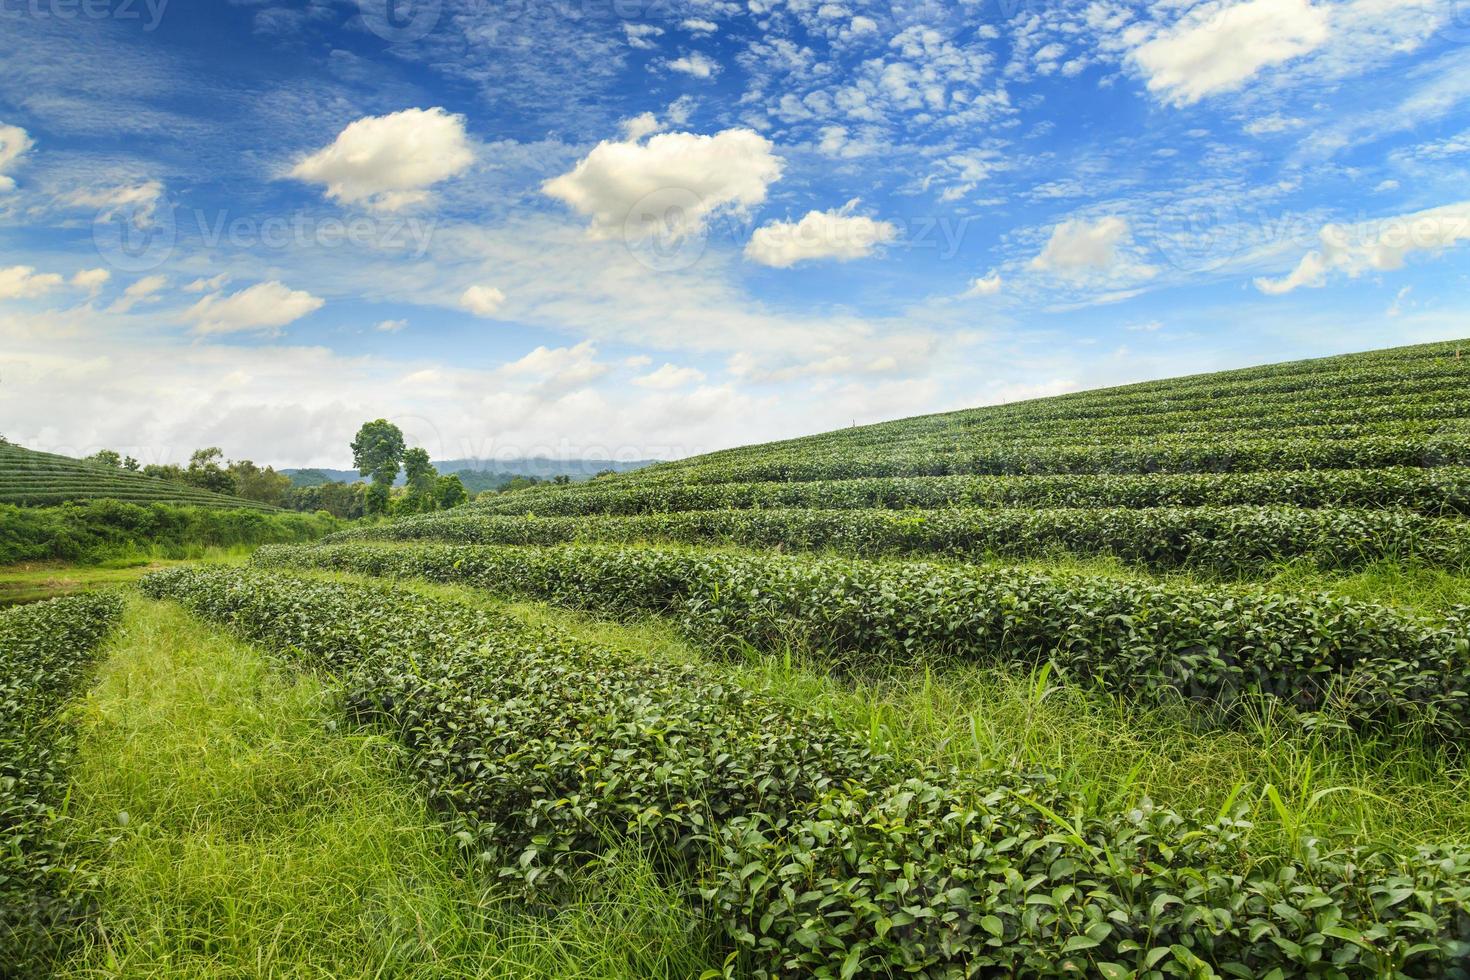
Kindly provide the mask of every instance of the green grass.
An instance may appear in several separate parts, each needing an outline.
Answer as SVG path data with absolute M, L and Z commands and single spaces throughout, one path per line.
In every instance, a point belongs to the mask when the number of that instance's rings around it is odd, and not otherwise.
M 93 564 L 83 564 L 61 561 L 36 561 L 0 566 L 0 607 L 36 601 L 85 590 L 115 587 L 135 582 L 150 572 L 184 563 L 183 559 L 140 554 L 132 557 L 116 558 Z M 230 548 L 197 548 L 189 558 L 193 561 L 238 564 L 246 561 L 255 548 L 241 546 Z
M 342 714 L 326 681 L 274 668 L 259 652 L 167 605 L 134 599 L 93 691 L 77 707 L 83 746 L 74 771 L 73 806 L 85 833 L 111 839 L 100 859 L 99 915 L 95 937 L 59 973 L 69 977 L 524 977 L 680 977 L 697 975 L 708 965 L 701 927 L 677 897 L 660 890 L 645 864 L 625 859 L 593 869 L 578 891 L 579 901 L 553 910 L 533 910 L 511 900 L 467 870 L 442 829 L 398 771 L 398 750 L 386 736 L 347 730 L 337 723 Z
M 919 760 L 974 770 L 1006 766 L 1048 769 L 1100 811 L 1131 807 L 1142 796 L 1178 810 L 1217 812 L 1233 798 L 1252 804 L 1257 846 L 1288 853 L 1305 837 L 1400 849 L 1422 843 L 1470 843 L 1470 772 L 1448 751 L 1401 738 L 1391 744 L 1368 742 L 1352 736 L 1311 734 L 1284 718 L 1260 715 L 1239 730 L 1201 729 L 1184 708 L 1146 709 L 1050 682 L 1045 677 L 955 665 L 939 673 L 899 669 L 886 674 L 836 679 L 820 664 L 805 663 L 800 656 L 772 657 L 752 653 L 726 667 L 737 682 L 793 703 L 818 707 L 845 728 L 865 734 L 876 749 Z M 655 618 L 631 624 L 613 623 L 539 603 L 507 603 L 472 589 L 405 579 L 400 587 L 508 611 L 528 621 L 553 624 L 586 639 L 660 658 L 688 661 L 701 656 L 666 623 Z M 350 575 L 314 572 L 317 577 L 365 581 Z M 1415 601 L 1431 607 L 1431 596 L 1412 592 Z

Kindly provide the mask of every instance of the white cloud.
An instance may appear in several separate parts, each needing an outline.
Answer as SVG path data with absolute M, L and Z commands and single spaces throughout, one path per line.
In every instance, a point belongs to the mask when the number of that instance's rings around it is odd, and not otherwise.
M 480 317 L 494 318 L 506 299 L 504 292 L 496 287 L 481 285 L 472 285 L 465 290 L 460 299 L 460 307 Z
M 712 34 L 718 30 L 718 25 L 714 22 L 706 19 L 696 18 L 689 18 L 682 21 L 680 26 L 685 30 L 698 34 Z
M 20 158 L 30 150 L 34 145 L 27 132 L 22 128 L 10 125 L 0 124 L 0 192 L 8 192 L 16 187 L 14 180 L 6 173 L 17 164 Z
M 646 50 L 654 49 L 658 46 L 653 39 L 664 34 L 664 30 L 654 25 L 625 23 L 624 28 L 625 36 L 629 45 L 635 48 Z
M 627 358 L 623 362 L 626 367 L 634 369 L 640 369 L 648 366 L 653 363 L 652 358 L 646 355 L 635 355 Z
M 120 216 L 131 217 L 131 223 L 140 228 L 152 226 L 158 205 L 164 194 L 163 184 L 158 181 L 148 181 L 141 184 L 92 189 L 82 189 L 71 192 L 61 199 L 62 203 L 75 207 L 99 209 L 98 220 L 110 221 Z
M 666 362 L 658 369 L 646 375 L 633 379 L 633 384 L 646 388 L 660 390 L 669 390 L 699 383 L 705 380 L 704 373 L 692 367 L 680 367 Z
M 606 239 L 625 233 L 628 223 L 643 218 L 640 208 L 649 208 L 648 217 L 667 222 L 668 236 L 677 239 L 702 231 L 710 215 L 725 209 L 743 211 L 764 202 L 768 185 L 780 178 L 784 161 L 773 154 L 771 142 L 750 129 L 729 129 L 712 136 L 683 133 L 660 133 L 641 143 L 629 141 L 603 141 L 569 172 L 544 183 L 542 191 L 592 220 L 589 231 L 593 238 Z
M 1306 123 L 1302 119 L 1295 117 L 1286 117 L 1279 113 L 1275 113 L 1258 119 L 1253 120 L 1244 127 L 1244 132 L 1253 136 L 1272 135 L 1285 132 L 1302 127 Z
M 708 79 L 719 73 L 721 65 L 699 52 L 691 52 L 690 54 L 668 61 L 666 65 L 669 69 L 701 79 Z
M 93 268 L 95 269 L 80 270 L 72 276 L 71 285 L 76 288 L 84 290 L 91 296 L 95 296 L 110 279 L 111 275 L 110 271 L 104 268 Z
M 1131 332 L 1148 333 L 1154 333 L 1159 331 L 1164 328 L 1164 323 L 1159 320 L 1151 320 L 1127 325 L 1125 329 Z
M 383 116 L 365 117 L 348 125 L 330 145 L 298 162 L 289 175 L 297 180 L 325 185 L 327 197 L 344 204 L 364 203 L 371 207 L 390 211 L 425 201 L 431 186 L 466 171 L 476 159 L 466 133 L 464 117 L 437 108 L 409 109 Z
M 229 274 L 221 273 L 211 278 L 200 278 L 193 281 L 183 287 L 183 291 L 190 293 L 196 293 L 215 292 L 223 288 L 230 280 Z
M 388 333 L 396 333 L 401 331 L 409 325 L 407 319 L 391 319 L 382 321 L 376 324 L 374 328 L 376 331 Z
M 1310 53 L 1328 40 L 1330 29 L 1327 9 L 1308 0 L 1245 0 L 1235 3 L 1215 2 L 1196 8 L 1177 23 L 1146 40 L 1135 34 L 1133 40 L 1140 41 L 1132 56 L 1148 76 L 1148 89 L 1174 105 L 1187 105 L 1215 93 L 1239 88 L 1264 68 Z
M 1385 315 L 1389 317 L 1396 317 L 1402 314 L 1405 302 L 1412 291 L 1412 286 L 1406 286 L 1399 290 L 1391 306 L 1386 310 Z
M 1385 193 L 1400 189 L 1400 182 L 1395 179 L 1386 179 L 1377 184 L 1374 189 L 1375 193 Z
M 891 223 L 852 213 L 859 202 L 855 198 L 840 209 L 808 212 L 799 222 L 773 221 L 754 231 L 744 253 L 746 258 L 759 264 L 779 268 L 787 268 L 799 262 L 823 259 L 846 261 L 870 256 L 877 246 L 896 240 L 898 229 Z
M 1325 285 L 1329 273 L 1336 271 L 1354 278 L 1366 272 L 1386 272 L 1401 269 L 1411 254 L 1421 251 L 1437 252 L 1470 240 L 1470 200 L 1437 208 L 1351 225 L 1327 224 L 1320 231 L 1320 248 L 1305 255 L 1291 273 L 1281 279 L 1257 278 L 1254 285 L 1267 295 L 1281 295 L 1302 287 L 1315 288 Z
M 646 136 L 660 131 L 665 128 L 652 112 L 645 112 L 637 116 L 624 120 L 621 124 L 627 142 L 637 143 Z
M 1130 237 L 1129 223 L 1123 218 L 1109 216 L 1092 223 L 1079 219 L 1071 219 L 1055 227 L 1046 246 L 1030 263 L 1031 268 L 1065 275 L 1092 270 L 1108 270 L 1119 261 L 1119 246 Z
M 123 295 L 108 309 L 112 313 L 126 313 L 139 303 L 156 301 L 159 297 L 156 295 L 168 284 L 168 277 L 159 274 L 144 277 L 134 282 L 125 289 Z
M 993 296 L 999 294 L 1003 287 L 1003 280 L 998 272 L 993 270 L 984 277 L 972 279 L 967 290 L 962 294 L 962 298 L 973 298 Z
M 217 293 L 206 296 L 184 313 L 184 319 L 193 321 L 195 332 L 201 334 L 226 333 L 259 330 L 275 334 L 283 327 L 320 309 L 324 304 L 323 300 L 304 291 L 290 289 L 278 281 L 267 281 L 227 296 Z
M 37 298 L 62 285 L 64 281 L 62 276 L 52 273 L 37 273 L 34 267 L 26 266 L 15 266 L 7 268 L 0 268 L 0 300 Z
M 498 373 L 506 377 L 530 382 L 538 394 L 560 396 L 588 385 L 606 375 L 611 369 L 608 365 L 597 360 L 597 348 L 590 339 L 571 347 L 551 348 L 540 346 L 518 360 L 504 365 Z

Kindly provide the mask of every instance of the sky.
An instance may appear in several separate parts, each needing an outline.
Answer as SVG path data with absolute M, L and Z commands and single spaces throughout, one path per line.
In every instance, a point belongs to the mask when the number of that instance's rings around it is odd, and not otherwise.
M 149 462 L 181 461 L 199 445 L 278 466 L 346 466 L 358 424 L 387 416 L 435 458 L 666 458 L 877 421 L 1161 377 L 1470 335 L 1470 3 L 1463 0 L 951 0 L 943 3 L 810 0 L 0 0 L 0 434 L 24 446 L 79 456 L 107 446 Z

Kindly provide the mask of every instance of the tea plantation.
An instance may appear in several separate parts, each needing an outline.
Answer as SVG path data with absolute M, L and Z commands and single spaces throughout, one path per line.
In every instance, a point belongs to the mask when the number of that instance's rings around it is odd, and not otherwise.
M 93 462 L 30 450 L 0 440 L 0 504 L 32 507 L 51 506 L 63 503 L 107 499 L 142 505 L 167 504 L 200 507 L 273 511 L 278 509 L 267 504 L 163 480 Z
M 1470 360 L 1451 342 L 1177 379 L 906 420 L 700 456 L 631 473 L 486 497 L 470 507 L 351 527 L 315 544 L 264 546 L 243 566 L 200 565 L 153 573 L 132 598 L 108 668 L 114 699 L 79 714 L 93 734 L 76 766 L 80 829 L 53 833 L 43 804 L 14 847 L 39 867 L 70 840 L 111 839 L 96 853 L 97 897 L 48 968 L 60 975 L 278 975 L 736 977 L 1470 978 Z M 211 728 L 147 716 L 127 659 L 187 671 L 201 642 L 184 620 L 251 664 L 236 696 L 189 674 Z M 420 800 L 429 837 L 395 808 L 382 865 L 447 870 L 386 875 L 335 815 L 385 806 Z M 78 607 L 77 664 L 116 607 Z M 17 617 L 0 623 L 0 657 L 27 657 Z M 12 701 L 55 668 L 40 646 Z M 52 889 L 51 878 L 26 872 L 9 891 Z M 121 809 L 149 814 L 126 832 L 113 826 Z M 44 768 L 26 742 L 14 753 L 27 772 Z M 272 722 L 282 704 L 305 722 Z

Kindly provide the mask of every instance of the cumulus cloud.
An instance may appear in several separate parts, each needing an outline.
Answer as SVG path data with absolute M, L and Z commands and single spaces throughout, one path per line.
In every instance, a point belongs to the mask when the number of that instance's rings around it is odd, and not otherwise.
M 159 298 L 157 294 L 168 284 L 167 276 L 158 274 L 144 277 L 134 282 L 125 289 L 123 295 L 108 309 L 112 313 L 126 313 L 140 303 L 155 301 Z
M 767 187 L 781 176 L 783 163 L 768 140 L 750 129 L 730 129 L 711 136 L 679 132 L 657 134 L 645 141 L 605 141 L 597 145 L 574 169 L 543 184 L 543 193 L 562 202 L 590 220 L 589 234 L 601 240 L 624 234 L 630 220 L 640 219 L 639 208 L 649 208 L 649 217 L 666 222 L 669 238 L 677 239 L 702 231 L 709 217 L 723 210 L 743 211 L 765 202 Z
M 642 140 L 645 136 L 661 131 L 664 127 L 652 112 L 645 112 L 637 116 L 624 120 L 621 124 L 627 141 L 636 143 Z
M 1046 246 L 1029 264 L 1032 269 L 1051 272 L 1066 276 L 1110 269 L 1120 261 L 1119 246 L 1130 238 L 1130 230 L 1127 220 L 1111 215 L 1092 223 L 1079 219 L 1071 219 L 1055 227 Z
M 1216 2 L 1197 8 L 1177 23 L 1145 39 L 1135 33 L 1133 57 L 1148 77 L 1148 89 L 1174 105 L 1188 105 L 1212 94 L 1239 88 L 1263 69 L 1312 52 L 1328 40 L 1330 29 L 1327 9 L 1308 0 L 1245 0 L 1236 3 Z
M 708 79 L 719 73 L 720 65 L 705 55 L 699 52 L 691 52 L 690 54 L 668 61 L 666 66 L 671 70 L 701 79 Z
M 392 333 L 397 333 L 404 329 L 409 325 L 407 319 L 391 319 L 382 321 L 375 325 L 374 329 L 379 332 Z
M 689 18 L 682 21 L 680 26 L 685 30 L 697 34 L 711 34 L 718 30 L 718 25 L 714 22 L 706 19 L 698 18 Z
M 649 50 L 658 47 L 654 39 L 664 34 L 664 30 L 654 25 L 625 23 L 624 28 L 625 36 L 630 46 L 638 49 Z
M 597 359 L 597 350 L 593 341 L 584 341 L 572 347 L 554 348 L 540 346 L 518 360 L 504 365 L 499 373 L 505 377 L 529 382 L 535 392 L 542 396 L 559 396 L 584 387 L 601 378 L 612 369 Z
M 506 298 L 502 290 L 495 287 L 480 285 L 472 285 L 465 290 L 460 299 L 460 307 L 480 317 L 493 318 L 498 312 Z
M 704 373 L 692 367 L 680 367 L 666 362 L 659 369 L 634 379 L 633 384 L 646 388 L 658 390 L 670 390 L 705 381 Z
M 967 290 L 962 294 L 962 298 L 975 298 L 993 296 L 999 294 L 1003 287 L 1003 280 L 999 273 L 993 270 L 984 277 L 972 279 Z
M 232 294 L 215 293 L 202 298 L 184 314 L 185 319 L 193 322 L 195 332 L 201 334 L 216 334 L 259 330 L 273 334 L 279 333 L 281 328 L 320 309 L 324 304 L 323 300 L 305 291 L 292 290 L 278 281 L 267 281 Z
M 52 273 L 37 273 L 33 266 L 14 266 L 0 269 L 0 300 L 37 298 L 62 285 L 64 281 L 62 276 Z
M 10 125 L 0 124 L 0 192 L 8 192 L 15 188 L 15 181 L 7 174 L 34 145 L 27 132 L 22 128 Z
M 1267 295 L 1282 295 L 1301 287 L 1316 288 L 1325 285 L 1331 272 L 1340 272 L 1353 279 L 1366 272 L 1387 272 L 1401 269 L 1414 252 L 1438 252 L 1470 240 L 1470 200 L 1413 213 L 1353 225 L 1327 224 L 1320 230 L 1320 248 L 1307 253 L 1289 274 L 1279 279 L 1257 278 L 1254 285 Z
M 91 296 L 95 296 L 111 278 L 111 272 L 104 268 L 93 268 L 95 269 L 80 270 L 72 276 L 71 285 L 76 288 L 84 290 Z
M 876 247 L 897 239 L 898 231 L 892 223 L 852 213 L 859 202 L 855 198 L 842 208 L 823 212 L 811 211 L 797 222 L 775 221 L 756 229 L 745 249 L 746 258 L 759 264 L 779 268 L 787 268 L 800 262 L 823 259 L 846 261 L 871 255 Z
M 190 293 L 196 293 L 215 292 L 223 288 L 230 280 L 230 276 L 226 273 L 222 273 L 210 278 L 199 278 L 182 287 L 184 291 Z
M 437 108 L 409 109 L 383 116 L 365 117 L 346 126 L 333 143 L 295 164 L 289 176 L 302 181 L 324 185 L 326 196 L 343 204 L 362 204 L 388 212 L 425 201 L 430 187 L 467 170 L 476 159 L 465 129 L 465 118 Z

